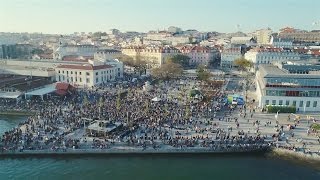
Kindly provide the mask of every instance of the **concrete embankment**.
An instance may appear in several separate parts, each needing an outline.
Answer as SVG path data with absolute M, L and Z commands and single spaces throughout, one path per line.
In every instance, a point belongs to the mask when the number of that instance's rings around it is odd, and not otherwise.
M 311 154 L 307 154 L 302 152 L 296 152 L 296 151 L 279 148 L 273 148 L 267 155 L 274 158 L 278 158 L 286 160 L 300 164 L 304 164 L 310 166 L 311 166 L 319 170 L 320 170 L 320 155 L 319 155 L 315 153 Z
M 16 116 L 31 116 L 36 114 L 37 113 L 33 111 L 29 111 L 13 110 L 0 110 L 0 115 Z
M 66 151 L 39 150 L 25 150 L 22 152 L 6 152 L 0 153 L 0 157 L 46 157 L 69 156 L 90 156 L 109 155 L 113 155 L 111 156 L 118 155 L 122 156 L 129 155 L 137 156 L 146 155 L 184 155 L 193 154 L 202 155 L 202 154 L 209 155 L 207 154 L 216 155 L 229 155 L 227 154 L 240 155 L 263 154 L 269 151 L 269 148 L 258 149 L 248 150 L 221 150 L 199 149 L 173 149 L 175 148 L 169 149 L 155 149 L 157 150 L 151 149 L 143 150 L 139 148 L 134 149 L 78 149 L 69 149 Z

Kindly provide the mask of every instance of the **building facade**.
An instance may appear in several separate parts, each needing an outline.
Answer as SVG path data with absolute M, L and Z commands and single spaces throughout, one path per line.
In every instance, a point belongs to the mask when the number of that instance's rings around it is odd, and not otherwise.
M 74 86 L 77 87 L 86 87 L 90 88 L 98 85 L 114 81 L 119 77 L 119 78 L 123 76 L 123 74 L 119 74 L 119 70 L 117 66 L 114 66 L 106 64 L 102 62 L 90 61 L 92 62 L 90 62 L 86 64 L 68 64 L 60 65 L 55 68 L 56 74 L 56 81 L 61 82 L 69 83 Z
M 98 50 L 98 51 L 94 53 L 94 59 L 97 60 L 103 59 L 104 60 L 110 60 L 115 59 L 121 55 L 122 54 L 121 51 L 113 49 L 106 49 L 102 50 Z
M 254 48 L 256 49 L 252 49 L 245 53 L 245 59 L 252 61 L 254 63 L 256 67 L 260 64 L 270 64 L 276 62 L 291 61 L 300 60 L 300 55 L 290 50 L 284 50 L 281 48 Z
M 261 29 L 254 32 L 253 34 L 256 39 L 257 43 L 261 45 L 265 45 L 270 43 L 270 42 L 272 31 L 272 30 L 268 28 L 266 29 Z
M 193 46 L 187 45 L 185 46 L 179 48 L 179 49 L 182 54 L 187 56 L 190 58 L 189 63 L 191 65 L 197 65 L 201 64 L 203 65 L 207 65 L 211 62 L 212 62 L 218 57 L 219 57 L 220 52 L 216 49 L 214 49 L 204 46 Z
M 256 88 L 259 105 L 262 108 L 268 105 L 292 106 L 296 107 L 297 111 L 302 112 L 313 112 L 320 111 L 320 74 L 291 74 L 287 71 L 276 66 L 272 65 L 260 65 L 259 70 L 256 74 Z
M 150 66 L 160 66 L 169 58 L 178 54 L 179 54 L 179 50 L 173 47 L 169 46 L 158 47 L 154 46 L 155 47 L 150 46 L 152 47 L 133 47 L 123 48 L 122 51 L 123 54 L 131 57 L 135 60 L 138 60 L 136 59 L 140 58 L 148 62 Z
M 239 47 L 235 47 L 237 48 L 230 48 L 222 50 L 221 55 L 221 61 L 220 66 L 223 68 L 231 68 L 233 67 L 233 63 L 235 60 L 240 58 L 244 56 L 243 55 L 241 52 L 241 48 Z
M 98 47 L 97 46 L 89 45 L 60 45 L 53 53 L 53 58 L 56 59 L 60 60 L 63 59 L 64 56 L 76 55 L 79 56 L 92 56 L 92 58 L 97 51 L 98 51 Z

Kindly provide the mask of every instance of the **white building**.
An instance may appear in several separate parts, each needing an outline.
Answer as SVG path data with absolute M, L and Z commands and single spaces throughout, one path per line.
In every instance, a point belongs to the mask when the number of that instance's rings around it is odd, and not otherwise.
M 287 71 L 276 66 L 270 65 L 259 65 L 259 70 L 256 74 L 256 90 L 259 106 L 259 107 L 263 108 L 267 105 L 271 105 L 290 106 L 296 107 L 297 111 L 304 112 L 320 112 L 320 74 L 291 74 Z
M 241 48 L 239 47 L 235 48 L 231 48 L 225 49 L 221 52 L 221 61 L 220 66 L 226 68 L 232 68 L 234 60 L 238 59 L 244 56 L 241 53 Z
M 271 43 L 273 47 L 280 48 L 287 48 L 292 49 L 293 47 L 293 41 L 289 39 L 281 38 L 277 38 L 271 37 L 271 39 L 270 43 Z
M 235 44 L 240 45 L 244 44 L 250 46 L 255 44 L 255 39 L 254 41 L 253 37 L 247 36 L 243 37 L 232 37 L 231 40 L 231 44 Z
M 245 53 L 245 59 L 252 61 L 256 66 L 256 67 L 260 64 L 270 64 L 276 62 L 289 61 L 294 60 L 292 61 L 299 60 L 300 60 L 300 55 L 297 53 L 293 52 L 289 50 L 284 50 L 280 48 L 254 48 L 256 49 L 252 49 Z
M 79 56 L 92 56 L 92 58 L 97 51 L 98 51 L 98 47 L 97 46 L 89 45 L 61 45 L 63 46 L 59 46 L 56 50 L 54 50 L 53 54 L 53 58 L 56 59 L 60 60 L 63 59 L 64 56 L 76 55 Z
M 58 66 L 55 68 L 56 74 L 56 81 L 69 83 L 74 86 L 77 87 L 91 87 L 105 83 L 112 82 L 110 81 L 115 81 L 118 76 L 118 67 L 110 65 L 105 64 L 104 62 L 98 61 L 89 61 L 89 63 L 85 64 L 70 64 L 68 65 L 66 64 Z

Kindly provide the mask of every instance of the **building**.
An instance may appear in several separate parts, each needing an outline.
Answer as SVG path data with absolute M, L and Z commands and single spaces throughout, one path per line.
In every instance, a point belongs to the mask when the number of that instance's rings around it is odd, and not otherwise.
M 168 32 L 173 33 L 181 33 L 182 31 L 182 29 L 174 26 L 170 26 L 168 29 Z
M 55 68 L 56 74 L 56 81 L 61 82 L 69 83 L 74 86 L 77 87 L 94 87 L 94 86 L 110 82 L 116 80 L 118 76 L 122 76 L 123 75 L 118 75 L 118 69 L 116 66 L 108 65 L 101 61 L 91 61 L 90 59 L 89 63 L 85 64 L 68 64 L 60 65 Z
M 255 45 L 256 43 L 255 39 L 253 37 L 247 36 L 243 36 L 245 37 L 232 37 L 231 40 L 231 44 L 238 45 L 244 45 L 242 44 L 249 46 Z
M 33 47 L 29 44 L 13 44 L 11 45 L 1 45 L 0 48 L 0 58 L 9 59 L 24 58 L 28 59 L 31 58 L 32 54 Z
M 214 61 L 217 57 L 219 57 L 220 52 L 216 49 L 214 49 L 204 46 L 200 46 L 196 45 L 194 46 L 186 45 L 179 48 L 179 49 L 181 53 L 189 57 L 190 58 L 189 63 L 191 65 L 197 65 L 201 64 L 205 65 L 209 65 L 209 63 Z
M 98 47 L 97 46 L 89 45 L 60 45 L 53 53 L 53 58 L 56 59 L 60 60 L 63 59 L 64 56 L 74 55 L 81 56 L 92 56 L 92 58 L 97 51 L 98 51 Z
M 315 30 L 313 31 L 304 31 L 298 30 L 291 28 L 286 27 L 288 28 L 281 29 L 279 33 L 279 36 L 280 38 L 291 39 L 296 42 L 320 42 L 320 31 Z
M 176 55 L 179 54 L 179 50 L 173 47 L 169 46 L 151 46 L 143 47 L 139 46 L 141 47 L 131 47 L 123 48 L 122 50 L 122 54 L 126 55 L 133 58 L 135 60 L 137 60 L 139 58 L 144 60 L 148 62 L 150 66 L 161 66 L 168 58 Z
M 121 55 L 122 54 L 121 51 L 113 49 L 105 49 L 101 50 L 98 50 L 98 51 L 94 53 L 94 59 L 97 60 L 103 59 L 104 60 L 108 60 L 115 59 Z
M 292 49 L 293 47 L 293 41 L 291 39 L 281 38 L 276 38 L 272 36 L 271 39 L 271 41 L 270 42 L 273 47 L 278 48 L 285 48 Z
M 238 59 L 244 56 L 243 55 L 241 52 L 241 48 L 239 47 L 235 47 L 237 48 L 230 48 L 222 50 L 221 55 L 221 61 L 220 66 L 223 68 L 232 68 L 233 66 L 233 64 L 234 60 Z
M 281 48 L 254 48 L 245 53 L 245 59 L 252 61 L 255 65 L 257 68 L 259 64 L 270 64 L 275 62 L 279 62 L 295 60 L 300 60 L 300 55 L 297 53 L 290 50 L 285 50 Z
M 297 31 L 289 32 L 283 31 L 285 32 L 280 32 L 279 35 L 280 38 L 289 39 L 290 39 L 295 42 L 320 42 L 320 31 Z
M 270 41 L 272 32 L 273 31 L 269 28 L 265 29 L 261 29 L 254 32 L 253 35 L 254 36 L 256 40 L 259 45 L 265 45 L 270 43 Z
M 290 74 L 289 71 L 285 70 L 273 65 L 268 65 L 264 64 L 259 66 L 259 70 L 256 74 L 256 91 L 259 104 L 259 107 L 263 108 L 267 105 L 275 105 L 292 106 L 296 107 L 297 111 L 303 112 L 312 111 L 320 111 L 320 74 Z

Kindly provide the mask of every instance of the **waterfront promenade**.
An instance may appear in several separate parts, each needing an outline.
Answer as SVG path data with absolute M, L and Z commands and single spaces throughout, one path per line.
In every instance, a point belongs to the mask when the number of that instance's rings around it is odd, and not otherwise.
M 263 113 L 252 104 L 246 108 L 242 106 L 234 107 L 223 104 L 226 87 L 223 85 L 213 100 L 206 104 L 199 102 L 194 99 L 188 99 L 186 92 L 195 87 L 200 86 L 193 78 L 182 81 L 167 82 L 157 85 L 156 90 L 151 92 L 143 91 L 140 85 L 103 87 L 92 90 L 81 90 L 67 98 L 53 98 L 42 102 L 37 100 L 27 101 L 17 105 L 8 103 L 7 106 L 40 111 L 37 115 L 29 117 L 27 121 L 22 123 L 18 127 L 7 132 L 2 136 L 1 151 L 2 155 L 11 154 L 46 154 L 129 153 L 203 153 L 241 152 L 266 151 L 276 147 L 317 155 L 319 151 L 320 144 L 318 134 L 314 133 L 308 133 L 308 122 L 301 118 L 299 123 L 286 120 L 287 114 L 279 114 L 277 123 L 273 114 Z M 102 130 L 108 129 L 106 124 L 112 125 L 119 124 L 118 128 L 111 132 Z M 90 130 L 89 128 L 94 122 L 99 123 L 97 127 Z M 119 91 L 126 90 L 126 94 L 121 98 Z M 295 129 L 288 129 L 288 124 L 295 126 Z M 159 97 L 160 101 L 151 101 L 155 97 Z M 86 122 L 84 118 L 91 121 Z

